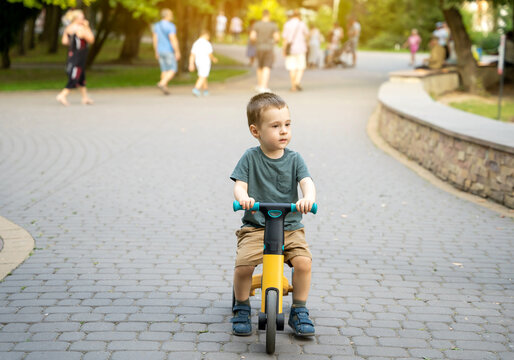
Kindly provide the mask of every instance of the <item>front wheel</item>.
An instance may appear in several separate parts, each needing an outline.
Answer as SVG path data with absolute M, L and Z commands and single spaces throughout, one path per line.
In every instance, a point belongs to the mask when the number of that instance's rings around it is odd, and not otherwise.
M 269 354 L 273 354 L 275 351 L 275 344 L 277 325 L 277 320 L 276 322 L 277 315 L 278 295 L 276 291 L 272 290 L 267 292 L 266 297 L 266 352 Z

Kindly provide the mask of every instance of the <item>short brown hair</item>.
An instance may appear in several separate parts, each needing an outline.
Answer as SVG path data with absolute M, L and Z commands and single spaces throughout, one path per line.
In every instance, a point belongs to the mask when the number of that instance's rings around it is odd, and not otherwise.
M 287 105 L 283 99 L 279 96 L 272 93 L 266 92 L 254 96 L 251 98 L 247 106 L 247 110 L 248 126 L 253 125 L 259 126 L 262 120 L 261 117 L 263 112 L 271 107 L 282 109 L 283 107 L 287 107 Z

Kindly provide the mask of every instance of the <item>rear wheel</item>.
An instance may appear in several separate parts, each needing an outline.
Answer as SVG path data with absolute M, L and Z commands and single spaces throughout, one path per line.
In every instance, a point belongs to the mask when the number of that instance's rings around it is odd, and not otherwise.
M 277 325 L 277 315 L 278 295 L 276 291 L 272 290 L 267 292 L 266 297 L 266 352 L 269 354 L 273 354 L 275 351 L 275 344 Z

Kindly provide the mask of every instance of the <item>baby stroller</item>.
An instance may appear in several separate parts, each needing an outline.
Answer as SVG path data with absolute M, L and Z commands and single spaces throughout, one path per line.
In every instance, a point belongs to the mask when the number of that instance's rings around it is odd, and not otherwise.
M 351 67 L 352 59 L 351 45 L 351 40 L 348 40 L 332 52 L 333 53 L 331 57 L 327 50 L 326 58 L 326 62 L 325 66 L 328 68 L 339 66 L 346 68 Z

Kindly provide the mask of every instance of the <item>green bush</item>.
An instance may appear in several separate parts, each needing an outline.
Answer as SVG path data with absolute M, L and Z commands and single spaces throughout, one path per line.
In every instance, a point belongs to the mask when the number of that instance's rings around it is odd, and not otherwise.
M 372 49 L 382 50 L 387 49 L 394 49 L 396 44 L 402 45 L 405 41 L 404 37 L 396 34 L 387 33 L 383 32 L 372 38 L 366 43 L 366 46 Z
M 496 33 L 490 33 L 482 37 L 481 42 L 480 40 L 479 45 L 483 50 L 484 52 L 492 54 L 496 54 L 498 52 L 498 48 L 500 44 L 500 34 Z

